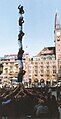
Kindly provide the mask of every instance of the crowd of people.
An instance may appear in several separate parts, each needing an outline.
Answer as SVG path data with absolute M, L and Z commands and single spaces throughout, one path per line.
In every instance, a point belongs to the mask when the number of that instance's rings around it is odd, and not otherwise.
M 41 119 L 59 119 L 60 115 L 59 113 L 58 106 L 56 99 L 56 97 L 55 96 L 51 94 L 51 90 L 48 88 L 47 87 L 43 88 L 35 88 L 37 87 L 31 88 L 23 88 L 25 87 L 21 84 L 19 85 L 15 88 L 11 90 L 11 89 L 9 90 L 5 88 L 0 90 L 0 116 L 8 117 L 8 119 L 20 119 L 20 117 L 24 117 L 23 116 L 27 118 L 31 118 L 32 119 L 32 118 L 36 119 L 38 117 Z

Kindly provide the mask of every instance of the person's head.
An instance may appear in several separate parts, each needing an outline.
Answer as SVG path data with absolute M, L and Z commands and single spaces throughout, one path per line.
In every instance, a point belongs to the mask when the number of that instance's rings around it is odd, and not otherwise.
M 53 94 L 52 96 L 52 100 L 56 100 L 56 98 Z

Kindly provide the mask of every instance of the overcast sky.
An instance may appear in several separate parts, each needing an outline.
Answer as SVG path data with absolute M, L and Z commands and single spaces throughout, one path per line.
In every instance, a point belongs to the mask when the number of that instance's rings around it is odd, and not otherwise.
M 25 35 L 23 39 L 23 47 L 24 51 L 29 53 L 29 54 L 33 56 L 37 54 L 39 52 L 45 47 L 52 46 L 54 46 L 54 21 L 55 13 L 57 12 L 59 16 L 60 21 L 61 19 L 61 0 L 0 0 L 0 56 L 2 56 L 6 54 L 17 54 L 19 47 L 18 43 L 18 39 L 17 37 L 19 32 L 18 19 L 19 19 L 18 6 L 20 4 L 24 6 L 25 14 L 23 15 L 24 17 L 25 22 L 23 26 L 23 30 L 25 33 Z

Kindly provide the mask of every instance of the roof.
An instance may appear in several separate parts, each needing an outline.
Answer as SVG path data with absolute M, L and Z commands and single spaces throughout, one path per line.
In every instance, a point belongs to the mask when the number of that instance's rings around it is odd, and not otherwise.
M 45 47 L 44 49 L 37 54 L 37 56 L 46 55 L 51 55 L 55 54 L 55 47 Z

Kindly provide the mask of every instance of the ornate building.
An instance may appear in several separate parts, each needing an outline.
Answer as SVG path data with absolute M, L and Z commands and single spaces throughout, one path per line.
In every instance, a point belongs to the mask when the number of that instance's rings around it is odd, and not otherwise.
M 17 77 L 19 68 L 18 69 L 18 64 L 17 55 L 15 54 L 11 54 L 9 55 L 5 55 L 2 59 L 1 57 L 0 63 L 4 64 L 3 65 L 3 70 L 2 77 L 5 78 L 5 77 L 8 78 L 13 77 Z
M 54 36 L 55 46 L 53 47 L 45 47 L 42 51 L 32 58 L 28 58 L 25 64 L 26 64 L 26 70 L 25 68 L 26 72 L 26 76 L 25 79 L 27 76 L 28 81 L 30 79 L 33 81 L 31 82 L 38 81 L 40 82 L 42 78 L 43 80 L 44 78 L 45 82 L 51 83 L 51 84 L 56 81 L 61 79 L 61 26 L 59 22 L 58 21 L 58 17 L 56 12 L 55 16 L 55 20 L 54 31 Z

